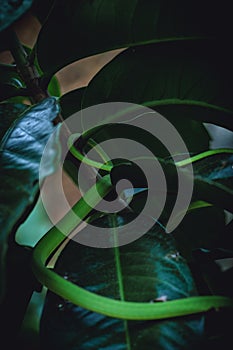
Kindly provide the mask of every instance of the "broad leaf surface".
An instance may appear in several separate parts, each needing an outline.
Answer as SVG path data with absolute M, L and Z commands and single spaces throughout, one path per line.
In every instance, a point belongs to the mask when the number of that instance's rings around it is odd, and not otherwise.
M 75 0 L 71 1 L 57 0 L 51 13 L 41 32 L 37 43 L 39 64 L 46 74 L 52 74 L 73 61 L 95 54 L 117 48 L 126 47 L 162 41 L 173 41 L 196 37 L 203 37 L 217 35 L 226 37 L 230 35 L 229 6 L 225 0 L 220 6 L 208 0 L 204 2 L 199 0 L 189 1 L 181 0 L 177 1 L 169 0 L 133 0 L 129 1 L 121 0 Z
M 83 95 L 84 95 L 86 88 L 87 87 L 83 87 L 69 92 L 61 96 L 60 101 L 61 108 L 62 114 L 65 119 L 75 113 L 80 111 L 82 107 L 81 104 Z
M 232 96 L 233 92 L 232 83 L 233 73 L 231 57 L 223 55 L 223 46 L 214 40 L 204 40 L 188 42 L 164 43 L 129 49 L 119 55 L 99 72 L 88 85 L 82 101 L 82 108 L 100 103 L 117 101 L 136 103 L 146 105 L 154 109 L 172 121 L 178 122 L 181 117 L 188 119 L 190 118 L 216 124 L 232 130 L 233 107 Z
M 19 0 L 21 1 L 15 0 L 1 0 L 0 24 L 0 32 L 9 26 L 27 11 L 31 6 L 33 2 L 33 0 Z
M 0 180 L 1 185 L 0 189 L 1 199 L 0 209 L 1 214 L 0 217 L 1 229 L 0 240 L 1 248 L 0 252 L 1 274 L 1 293 L 3 293 L 4 285 L 4 264 L 7 245 L 7 239 L 13 228 L 15 229 L 19 222 L 25 219 L 37 196 L 39 188 L 38 181 L 40 160 L 45 146 L 51 134 L 54 130 L 54 126 L 52 122 L 55 118 L 59 110 L 58 104 L 54 98 L 49 98 L 26 110 L 15 122 L 6 133 L 1 143 L 0 156 L 1 169 Z M 54 143 L 54 149 L 51 148 L 51 159 L 47 170 L 47 174 L 53 173 L 56 169 L 58 158 L 56 146 Z M 13 110 L 22 108 L 15 106 Z
M 177 251 L 173 238 L 163 232 L 159 226 L 155 226 L 151 231 L 133 243 L 114 249 L 98 249 L 80 245 L 72 241 L 68 245 L 63 251 L 55 267 L 56 272 L 73 282 L 92 292 L 116 299 L 146 302 L 156 302 L 157 298 L 164 297 L 168 300 L 188 297 L 197 293 L 190 271 L 185 261 Z M 41 333 L 42 345 L 44 349 L 95 349 L 132 349 L 136 350 L 147 349 L 192 349 L 200 345 L 203 334 L 203 320 L 201 316 L 179 318 L 175 320 L 138 322 L 120 320 L 107 317 L 85 310 L 66 301 L 49 292 L 43 313 L 41 325 Z M 106 227 L 112 227 L 112 215 L 100 218 L 96 224 Z M 123 224 L 130 218 L 126 216 L 117 216 L 118 226 Z

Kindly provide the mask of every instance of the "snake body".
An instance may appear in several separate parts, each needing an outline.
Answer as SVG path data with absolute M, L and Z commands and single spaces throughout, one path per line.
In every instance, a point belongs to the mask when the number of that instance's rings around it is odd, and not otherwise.
M 95 186 L 96 186 L 99 194 L 102 198 L 112 189 L 112 185 L 110 175 L 106 175 L 99 180 L 94 186 L 90 188 L 82 198 L 76 203 L 72 209 L 78 217 L 74 221 L 73 216 L 70 216 L 69 212 L 61 219 L 60 224 L 61 232 L 55 225 L 36 245 L 33 252 L 32 265 L 32 269 L 37 279 L 50 290 L 62 297 L 81 307 L 85 308 L 91 311 L 106 315 L 111 317 L 130 320 L 149 320 L 162 319 L 200 313 L 205 312 L 211 309 L 218 309 L 224 307 L 233 307 L 233 299 L 222 296 L 200 296 L 168 301 L 161 303 L 145 303 L 114 300 L 88 291 L 68 281 L 45 266 L 48 259 L 56 250 L 67 237 L 72 230 L 87 217 L 90 212 L 98 203 L 100 199 L 95 195 L 96 191 Z M 91 206 L 87 204 L 91 202 Z

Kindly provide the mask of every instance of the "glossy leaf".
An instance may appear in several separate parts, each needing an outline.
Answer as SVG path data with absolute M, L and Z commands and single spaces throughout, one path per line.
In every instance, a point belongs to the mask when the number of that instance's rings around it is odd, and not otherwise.
M 69 280 L 95 293 L 117 299 L 148 302 L 159 302 L 159 298 L 166 300 L 181 298 L 196 294 L 195 286 L 189 269 L 185 261 L 178 253 L 172 236 L 164 233 L 159 226 L 155 226 L 151 231 L 133 243 L 114 249 L 98 249 L 80 245 L 75 242 L 71 241 L 63 251 L 56 265 L 55 270 Z M 49 292 L 46 301 L 41 324 L 42 348 L 47 349 L 102 349 L 106 348 L 123 349 L 150 349 L 154 348 L 163 349 L 193 349 L 200 344 L 204 329 L 202 316 L 185 317 L 174 320 L 138 322 L 126 321 L 107 317 L 85 310 L 66 301 Z M 111 228 L 113 217 L 109 215 L 98 220 L 95 224 Z M 130 217 L 118 216 L 116 220 L 119 226 L 125 223 Z
M 0 139 L 1 141 L 4 135 L 10 127 L 13 122 L 29 107 L 23 104 L 3 103 L 1 103 L 0 106 Z
M 15 0 L 2 0 L 1 2 L 0 23 L 0 32 L 9 26 L 27 11 L 31 6 L 33 2 L 33 0 L 19 0 L 21 1 Z
M 193 201 L 200 200 L 207 202 L 219 208 L 225 209 L 233 213 L 233 204 L 232 200 L 233 190 L 233 174 L 232 165 L 233 155 L 228 153 L 223 153 L 204 158 L 193 163 L 194 176 Z M 174 165 L 168 164 L 161 159 L 167 179 L 168 185 L 174 188 L 173 180 L 176 176 L 176 170 Z M 187 177 L 191 176 L 186 171 L 185 167 L 179 167 L 177 170 L 181 172 Z
M 26 218 L 37 196 L 39 188 L 38 181 L 38 174 L 41 157 L 45 146 L 51 134 L 54 130 L 53 120 L 56 116 L 59 110 L 57 102 L 54 98 L 49 98 L 26 110 L 8 130 L 1 143 L 0 155 L 1 171 L 0 178 L 1 188 L 0 186 L 1 201 L 0 210 L 1 214 L 0 218 L 1 226 L 0 242 L 1 284 L 1 298 L 5 288 L 4 277 L 4 268 L 8 237 L 13 229 L 16 230 L 17 226 Z M 47 174 L 51 174 L 56 170 L 58 158 L 56 142 L 51 149 L 50 160 L 49 166 L 46 170 Z
M 81 58 L 113 49 L 163 41 L 173 41 L 196 37 L 203 37 L 224 34 L 226 38 L 230 32 L 229 17 L 229 6 L 225 0 L 222 5 L 218 6 L 209 0 L 204 2 L 199 0 L 191 1 L 180 0 L 175 2 L 171 0 L 164 1 L 160 0 L 133 0 L 129 1 L 119 0 L 75 0 L 67 2 L 66 0 L 57 0 L 53 9 L 39 36 L 38 43 L 38 58 L 40 66 L 45 73 L 50 75 L 70 63 Z
M 136 103 L 146 105 L 154 109 L 173 122 L 177 122 L 181 119 L 184 124 L 189 122 L 180 118 L 192 119 L 216 124 L 232 130 L 233 107 L 232 98 L 233 89 L 232 84 L 233 73 L 231 57 L 222 55 L 223 46 L 216 41 L 205 40 L 188 42 L 164 43 L 129 49 L 119 55 L 102 69 L 93 79 L 88 86 L 82 101 L 83 108 L 100 103 L 120 101 Z M 196 135 L 198 144 L 200 142 L 200 138 Z

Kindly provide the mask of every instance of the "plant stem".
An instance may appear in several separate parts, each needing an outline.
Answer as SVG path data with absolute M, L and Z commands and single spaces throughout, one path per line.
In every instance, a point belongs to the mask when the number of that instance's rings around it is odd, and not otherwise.
M 19 40 L 15 32 L 10 30 L 9 34 L 10 46 L 10 50 L 13 57 L 18 71 L 27 88 L 30 99 L 32 103 L 36 103 L 41 101 L 50 96 L 48 91 L 44 89 L 40 86 L 40 76 L 36 67 L 33 61 L 27 54 L 23 46 Z M 62 114 L 58 114 L 54 121 L 53 120 L 54 125 L 64 121 L 61 115 Z
M 11 52 L 16 64 L 18 71 L 28 90 L 32 103 L 36 103 L 41 101 L 49 96 L 47 92 L 42 90 L 39 84 L 39 79 L 40 77 L 37 69 L 34 64 L 30 62 L 27 54 L 17 36 L 15 32 L 11 31 L 10 34 L 10 48 Z

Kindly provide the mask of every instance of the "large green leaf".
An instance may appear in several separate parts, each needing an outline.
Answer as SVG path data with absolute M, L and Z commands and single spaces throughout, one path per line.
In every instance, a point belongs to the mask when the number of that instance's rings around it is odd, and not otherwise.
M 177 251 L 172 235 L 167 235 L 159 226 L 155 226 L 150 232 L 133 243 L 115 249 L 97 249 L 81 245 L 71 241 L 61 254 L 55 268 L 56 272 L 73 282 L 93 292 L 112 298 L 130 301 L 155 302 L 160 298 L 167 300 L 182 298 L 197 294 L 195 286 L 188 267 L 185 261 Z M 186 317 L 174 320 L 138 322 L 120 320 L 103 316 L 75 306 L 68 301 L 62 299 L 51 293 L 48 293 L 41 324 L 41 336 L 43 350 L 54 348 L 62 350 L 77 349 L 139 349 L 193 349 L 200 345 L 203 334 L 203 321 L 202 316 Z M 128 220 L 130 216 L 113 216 L 109 215 L 98 220 L 95 224 L 107 227 L 112 227 L 112 220 L 117 220 L 117 224 L 121 225 Z
M 184 38 L 203 37 L 216 34 L 220 36 L 224 33 L 225 38 L 230 35 L 229 6 L 226 1 L 219 6 L 208 0 L 204 2 L 199 0 L 189 1 L 181 0 L 177 1 L 169 0 L 133 0 L 129 1 L 121 0 L 86 0 L 57 0 L 51 14 L 40 33 L 38 41 L 38 57 L 41 68 L 47 74 L 52 74 L 64 66 L 78 59 L 102 52 L 117 48 L 126 47 L 155 42 L 183 40 Z
M 216 41 L 205 40 L 188 42 L 163 43 L 134 48 L 123 52 L 101 70 L 93 79 L 88 86 L 82 100 L 82 108 L 100 103 L 117 101 L 143 104 L 153 108 L 173 122 L 178 122 L 181 117 L 194 119 L 212 123 L 232 129 L 233 107 L 232 96 L 233 92 L 232 83 L 233 75 L 232 58 L 222 54 L 223 47 Z M 187 137 L 191 134 L 186 133 Z
M 61 112 L 63 116 L 65 119 L 75 113 L 81 110 L 81 103 L 83 95 L 85 92 L 86 88 L 84 87 L 69 92 L 61 96 L 60 101 L 61 108 Z
M 52 98 L 51 97 L 28 109 L 20 116 L 8 130 L 1 143 L 0 154 L 1 171 L 0 178 L 1 185 L 0 190 L 1 197 L 0 212 L 1 231 L 0 238 L 1 288 L 1 297 L 4 290 L 4 268 L 8 237 L 12 230 L 15 230 L 20 223 L 26 218 L 37 196 L 39 188 L 38 181 L 40 160 L 46 144 L 51 134 L 54 130 L 53 120 L 57 115 L 59 108 L 56 99 Z M 47 164 L 48 168 L 46 171 L 47 175 L 53 173 L 56 169 L 58 158 L 56 142 L 51 149 L 51 159 Z M 13 110 L 19 107 L 15 106 Z
M 33 2 L 33 0 L 19 0 L 21 1 L 15 0 L 2 0 L 1 2 L 0 23 L 0 31 L 2 31 L 3 30 L 9 26 L 16 20 L 26 12 L 31 6 Z

